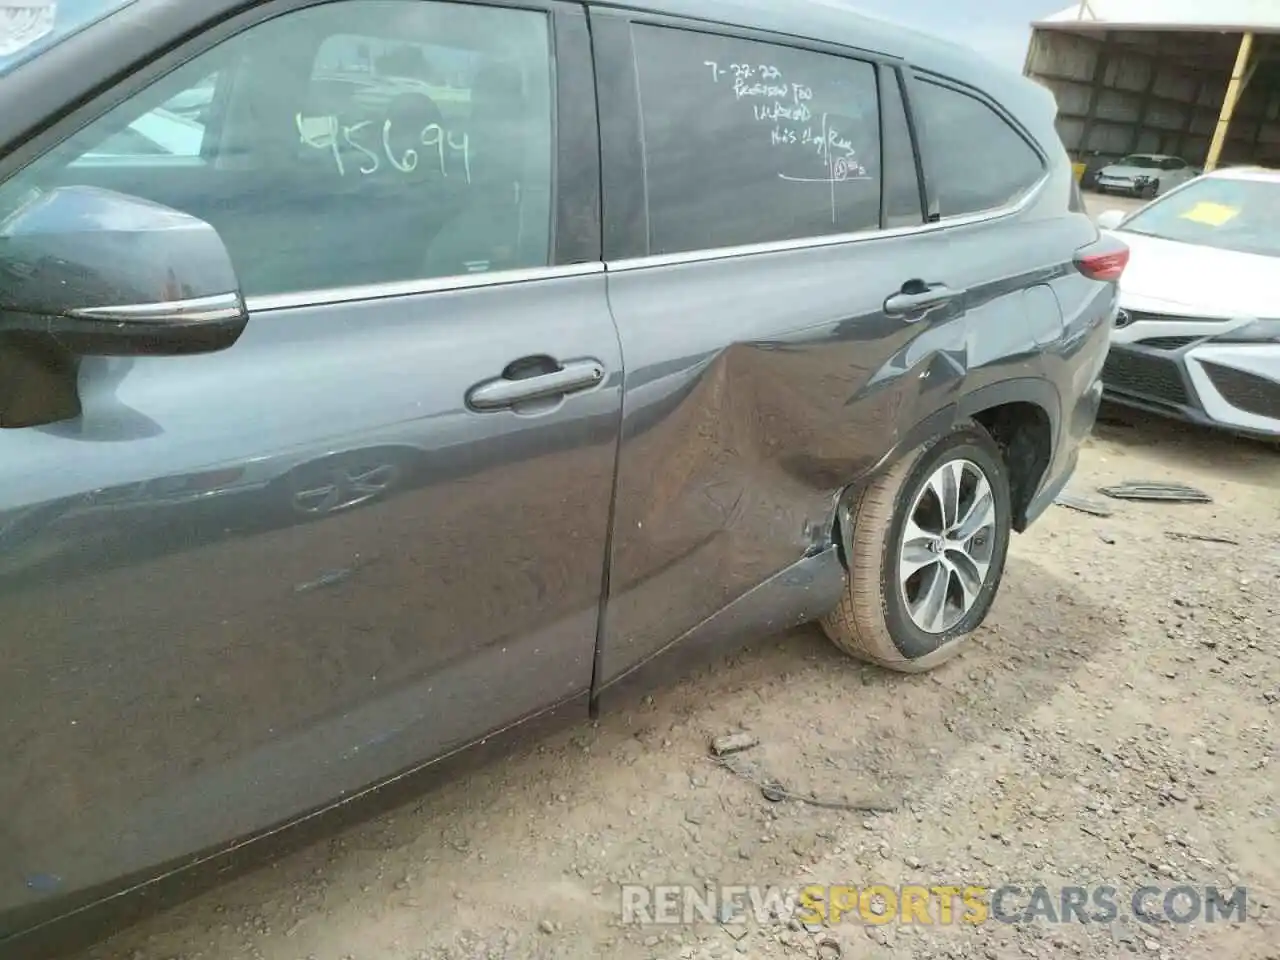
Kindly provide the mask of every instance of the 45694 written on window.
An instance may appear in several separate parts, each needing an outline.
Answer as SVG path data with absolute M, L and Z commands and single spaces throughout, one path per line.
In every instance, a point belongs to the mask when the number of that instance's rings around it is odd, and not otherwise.
M 0 191 L 81 184 L 133 194 L 189 213 L 213 225 L 226 245 L 246 295 L 319 291 L 545 265 L 549 262 L 551 225 L 552 89 L 547 15 L 537 11 L 436 1 L 342 0 L 289 13 L 249 28 L 199 55 L 109 111 L 31 165 Z

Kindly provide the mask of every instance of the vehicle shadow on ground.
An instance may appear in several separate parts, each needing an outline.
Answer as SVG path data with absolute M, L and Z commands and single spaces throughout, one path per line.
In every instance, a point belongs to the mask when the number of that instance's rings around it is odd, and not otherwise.
M 1280 445 L 1178 421 L 1109 403 L 1103 405 L 1094 433 L 1096 439 L 1116 446 L 1125 451 L 1143 455 L 1159 461 L 1167 476 L 1135 476 L 1131 479 L 1186 480 L 1185 474 L 1211 475 L 1222 480 L 1266 487 L 1280 487 Z
M 451 940 L 461 927 L 483 932 L 500 921 L 483 902 L 486 888 L 532 917 L 549 915 L 585 936 L 601 935 L 616 915 L 618 882 L 790 883 L 821 855 L 836 833 L 882 813 L 921 816 L 940 780 L 965 763 L 965 753 L 1002 748 L 1081 670 L 1116 644 L 1116 611 L 1096 606 L 1077 584 L 1027 558 L 1034 550 L 1012 557 L 995 611 L 958 658 L 923 676 L 902 676 L 844 658 L 811 626 L 757 643 L 592 721 L 584 721 L 282 860 L 123 934 L 92 956 L 127 956 L 136 944 L 178 953 L 195 929 L 219 947 L 243 948 L 247 933 L 266 957 L 306 955 L 302 938 L 286 939 L 301 922 L 326 942 L 421 944 Z M 743 728 L 759 739 L 733 772 L 718 766 L 707 755 L 710 738 Z M 773 802 L 779 789 L 820 803 Z M 330 912 L 341 903 L 341 927 Z

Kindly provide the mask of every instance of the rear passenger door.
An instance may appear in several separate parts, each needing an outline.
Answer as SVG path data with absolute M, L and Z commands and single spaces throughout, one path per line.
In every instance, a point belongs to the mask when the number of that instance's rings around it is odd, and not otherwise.
M 179 208 L 215 225 L 236 265 L 251 318 L 230 350 L 192 357 L 84 358 L 78 372 L 79 416 L 0 431 L 0 712 L 7 753 L 0 769 L 0 936 L 92 896 L 116 880 L 268 828 L 582 694 L 590 688 L 620 407 L 620 351 L 607 306 L 599 247 L 598 156 L 587 22 L 580 7 L 532 0 L 518 7 L 434 0 L 343 0 L 322 4 L 266 3 L 188 43 L 55 129 L 30 166 L 0 168 L 0 221 L 34 191 L 75 183 L 114 189 Z M 22 363 L 22 344 L 0 341 L 0 370 Z M 113 43 L 110 19 L 85 36 Z M 0 404 L 24 389 L 6 382 Z
M 925 236 L 917 166 L 896 63 L 869 54 L 725 27 L 592 8 L 602 124 L 609 298 L 627 365 L 608 613 L 597 680 L 614 682 L 763 582 L 829 541 L 835 494 L 884 458 L 910 425 L 947 402 L 951 373 L 930 352 L 962 346 L 963 277 L 948 267 L 946 238 Z M 767 620 L 735 624 L 735 631 L 784 626 Z

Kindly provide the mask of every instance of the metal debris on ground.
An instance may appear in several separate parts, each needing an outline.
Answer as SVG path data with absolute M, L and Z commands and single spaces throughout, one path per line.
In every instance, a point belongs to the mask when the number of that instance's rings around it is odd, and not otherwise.
M 1181 541 L 1194 541 L 1239 546 L 1239 541 L 1232 538 L 1220 536 L 1186 532 L 1166 531 L 1165 536 L 1171 539 Z
M 740 732 L 716 737 L 712 742 L 711 747 L 712 753 L 717 757 L 721 757 L 755 747 L 758 743 L 758 738 L 748 733 Z
M 817 960 L 840 960 L 843 956 L 842 948 L 838 940 L 831 936 L 826 935 L 819 938 L 815 944 Z
M 898 810 L 901 804 L 892 800 L 855 800 L 822 798 L 812 794 L 800 794 L 787 789 L 782 782 L 771 778 L 763 778 L 735 763 L 731 757 L 722 758 L 712 757 L 711 761 L 740 779 L 756 787 L 767 801 L 776 803 L 785 800 L 793 800 L 818 808 L 869 813 L 890 813 Z
M 1099 492 L 1114 499 L 1153 501 L 1210 503 L 1213 499 L 1205 492 L 1183 484 L 1154 481 L 1132 481 L 1121 484 L 1097 488 Z
M 353 572 L 354 568 L 349 567 L 325 572 L 321 576 L 314 580 L 298 584 L 294 588 L 294 593 L 303 593 L 338 584 L 348 579 Z
M 1055 498 L 1054 503 L 1083 513 L 1101 517 L 1109 517 L 1113 515 L 1113 511 L 1103 503 L 1088 497 L 1062 492 Z

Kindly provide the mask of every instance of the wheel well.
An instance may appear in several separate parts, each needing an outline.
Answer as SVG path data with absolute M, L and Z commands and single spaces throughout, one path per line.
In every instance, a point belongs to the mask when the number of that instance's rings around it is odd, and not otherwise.
M 1027 402 L 1013 402 L 989 408 L 974 414 L 973 419 L 987 430 L 998 446 L 1008 470 L 1013 510 L 1012 525 L 1019 533 L 1026 528 L 1026 511 L 1049 465 L 1052 448 L 1052 430 L 1050 418 L 1046 411 L 1038 405 Z

